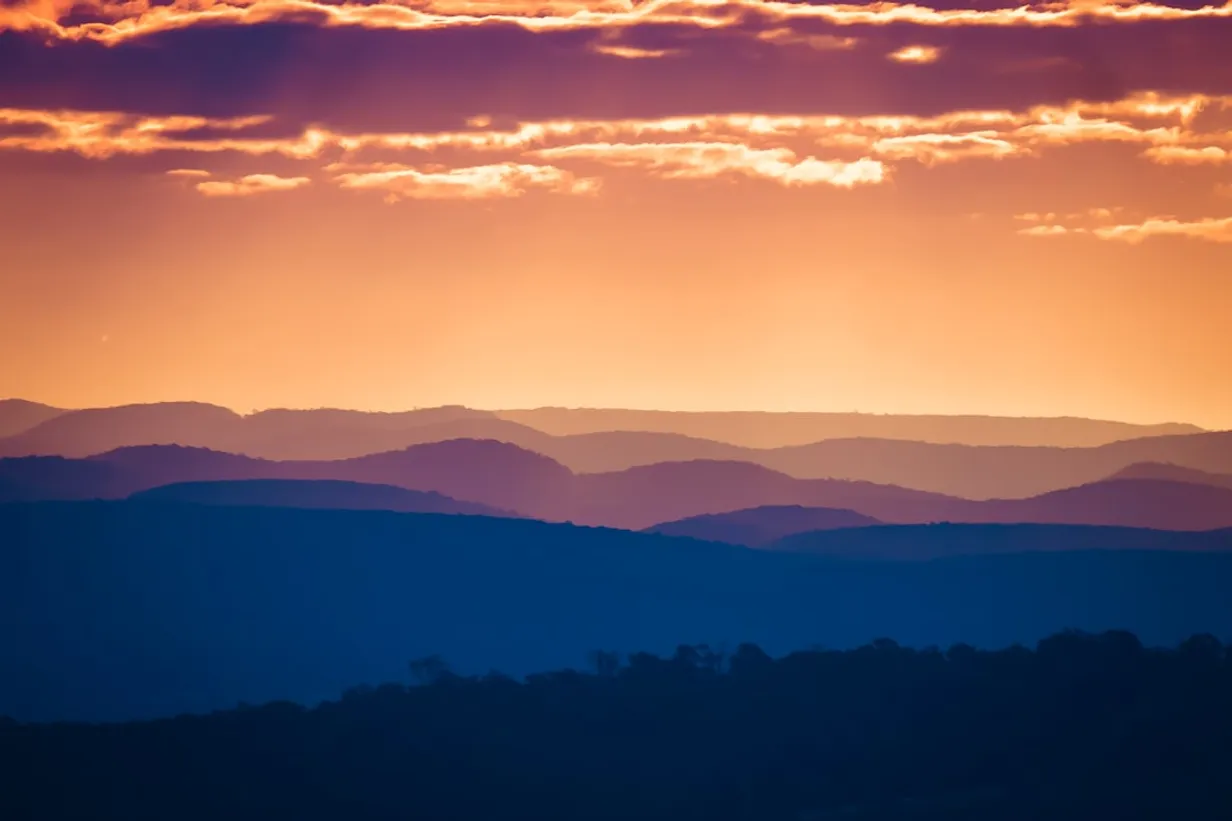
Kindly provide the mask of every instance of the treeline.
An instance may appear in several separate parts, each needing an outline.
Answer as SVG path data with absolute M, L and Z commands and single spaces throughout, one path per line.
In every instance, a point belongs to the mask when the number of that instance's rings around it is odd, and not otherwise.
M 725 655 L 704 647 L 680 647 L 673 657 L 595 655 L 591 672 L 564 670 L 516 680 L 496 674 L 470 678 L 453 675 L 439 658 L 416 661 L 408 672 L 418 682 L 357 688 L 314 709 L 281 702 L 200 716 L 127 724 L 0 725 L 0 818 L 27 819 L 383 821 L 387 819 L 570 821 L 888 819 L 969 821 L 1161 819 L 1232 819 L 1232 650 L 1211 636 L 1197 636 L 1172 649 L 1147 649 L 1128 632 L 1099 634 L 1065 633 L 1041 641 L 1035 650 L 907 649 L 885 639 L 853 651 L 801 651 L 776 660 L 749 644 Z

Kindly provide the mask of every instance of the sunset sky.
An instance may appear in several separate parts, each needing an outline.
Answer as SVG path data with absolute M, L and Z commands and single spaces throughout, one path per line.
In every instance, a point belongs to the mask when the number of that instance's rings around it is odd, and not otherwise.
M 0 393 L 71 407 L 192 398 L 238 408 L 331 406 L 387 410 L 452 403 L 481 407 L 569 406 L 1068 415 L 1232 428 L 1232 5 L 1075 2 L 1017 7 L 995 0 L 830 5 L 752 0 L 320 2 L 316 0 L 202 0 L 76 4 L 66 0 L 0 0 Z

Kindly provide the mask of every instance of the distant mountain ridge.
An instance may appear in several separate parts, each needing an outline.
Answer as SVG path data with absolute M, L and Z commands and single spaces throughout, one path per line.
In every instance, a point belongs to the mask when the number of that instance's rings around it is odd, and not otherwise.
M 182 444 L 275 458 L 344 458 L 419 444 L 426 440 L 397 436 L 428 425 L 466 421 L 489 423 L 482 431 L 459 432 L 454 435 L 485 438 L 502 429 L 511 435 L 556 437 L 616 433 L 656 434 L 665 442 L 681 437 L 736 447 L 763 449 L 799 446 L 832 439 L 873 438 L 946 444 L 1091 447 L 1125 439 L 1203 432 L 1198 426 L 1176 423 L 1150 425 L 1072 418 L 883 415 L 850 413 L 708 413 L 567 409 L 485 411 L 453 406 L 390 413 L 324 409 L 271 409 L 244 415 L 209 403 L 175 402 L 64 411 L 15 399 L 0 404 L 0 455 L 91 455 L 131 444 Z M 616 466 L 608 464 L 576 469 L 610 470 Z
M 565 435 L 620 430 L 675 433 L 753 448 L 771 448 L 801 445 L 829 439 L 878 438 L 950 444 L 1081 447 L 1103 444 L 1122 439 L 1203 432 L 1200 427 L 1182 422 L 1146 425 L 1071 417 L 1005 417 L 974 415 L 932 415 L 812 412 L 718 412 L 650 411 L 611 409 L 540 408 L 523 410 L 499 410 L 496 415 L 557 435 Z
M 1167 480 L 1119 479 L 1096 482 L 1024 499 L 976 501 L 888 485 L 832 479 L 801 480 L 746 462 L 701 460 L 655 464 L 612 473 L 576 474 L 545 456 L 499 441 L 462 439 L 417 446 L 399 451 L 339 461 L 278 462 L 177 446 L 131 447 L 81 461 L 48 456 L 0 460 L 0 500 L 23 501 L 64 499 L 119 498 L 162 485 L 189 482 L 252 479 L 335 480 L 392 486 L 446 496 L 534 518 L 639 530 L 690 517 L 771 506 L 844 509 L 887 523 L 968 522 L 1040 522 L 1129 526 L 1182 530 L 1201 530 L 1232 526 L 1232 489 Z
M 672 433 L 619 430 L 556 436 L 490 412 L 453 407 L 392 414 L 371 414 L 348 411 L 265 411 L 243 417 L 224 408 L 189 403 L 139 406 L 63 413 L 23 433 L 0 440 L 0 456 L 51 454 L 82 457 L 145 444 L 179 444 L 269 459 L 307 461 L 349 459 L 454 439 L 491 439 L 547 456 L 577 473 L 610 473 L 659 463 L 703 460 L 753 463 L 800 479 L 836 479 L 871 482 L 967 498 L 1021 498 L 1099 480 L 1139 462 L 1169 463 L 1213 473 L 1232 473 L 1232 432 L 1199 433 L 1130 439 L 1092 447 L 1074 448 L 934 444 L 882 438 L 828 439 L 798 446 L 758 449 Z
M 38 403 L 19 399 L 0 399 L 0 439 L 21 433 L 65 412 L 61 409 Z

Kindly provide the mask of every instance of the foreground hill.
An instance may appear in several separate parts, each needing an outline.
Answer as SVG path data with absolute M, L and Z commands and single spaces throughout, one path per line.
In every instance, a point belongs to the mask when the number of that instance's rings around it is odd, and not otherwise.
M 645 532 L 754 547 L 764 547 L 793 534 L 832 529 L 865 527 L 881 523 L 877 520 L 850 510 L 793 506 L 765 506 L 725 513 L 705 514 L 648 527 Z
M 350 460 L 277 462 L 178 446 L 127 448 L 82 460 L 47 457 L 0 459 L 0 501 L 121 498 L 162 485 L 186 482 L 267 479 L 328 480 L 389 485 L 415 491 L 440 493 L 448 497 L 535 518 L 638 530 L 686 518 L 770 506 L 790 506 L 844 509 L 887 523 L 968 522 L 1027 522 L 1112 525 L 1182 530 L 1201 530 L 1232 526 L 1232 489 L 1165 480 L 1114 479 L 1024 499 L 974 501 L 875 483 L 823 479 L 801 480 L 750 463 L 700 460 L 652 465 L 619 472 L 577 475 L 545 456 L 502 442 L 463 439 L 429 444 Z M 796 530 L 787 522 L 776 526 L 780 536 Z
M 398 679 L 409 660 L 439 653 L 460 673 L 481 673 L 493 668 L 516 675 L 584 662 L 591 650 L 670 652 L 680 642 L 730 646 L 749 640 L 776 654 L 815 644 L 843 648 L 889 635 L 912 647 L 965 641 L 985 648 L 1032 641 L 1065 628 L 1133 630 L 1148 644 L 1172 643 L 1198 632 L 1232 635 L 1232 555 L 1211 552 L 1097 551 L 968 556 L 927 562 L 850 562 L 799 553 L 761 551 L 652 535 L 507 519 L 360 511 L 166 504 L 127 501 L 0 505 L 0 623 L 5 624 L 5 652 L 0 654 L 0 714 L 25 719 L 140 717 L 206 710 L 279 698 L 310 702 L 335 695 L 351 683 Z
M 1232 758 L 1232 653 L 1214 636 L 1199 635 L 1169 649 L 1147 648 L 1131 633 L 1112 631 L 1098 635 L 1067 633 L 1050 636 L 1032 650 L 1019 646 L 989 653 L 966 645 L 918 651 L 886 639 L 849 651 L 801 650 L 776 660 L 753 644 L 726 653 L 684 644 L 673 653 L 599 657 L 593 674 L 565 668 L 521 680 L 497 675 L 462 678 L 427 660 L 414 666 L 422 687 L 394 683 L 352 688 L 341 698 L 310 710 L 284 701 L 197 717 L 109 726 L 0 724 L 1 817 L 32 821 L 144 819 L 259 821 L 388 821 L 395 819 L 586 821 L 798 821 L 852 819 L 867 821 L 1088 821 L 1092 819 L 1226 821 L 1232 806 L 1227 767 Z
M 412 491 L 394 486 L 332 480 L 303 480 L 252 479 L 248 480 L 191 482 L 166 485 L 133 494 L 130 499 L 149 502 L 174 502 L 234 506 L 264 506 L 302 508 L 324 508 L 358 510 L 386 510 L 399 512 L 494 516 L 510 515 L 498 509 L 475 503 L 459 501 L 435 492 Z

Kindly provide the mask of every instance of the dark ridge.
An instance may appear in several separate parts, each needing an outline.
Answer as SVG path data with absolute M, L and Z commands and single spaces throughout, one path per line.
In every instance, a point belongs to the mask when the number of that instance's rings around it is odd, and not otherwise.
M 1089 821 L 1093 819 L 1224 821 L 1232 814 L 1232 699 L 1232 652 L 1212 634 L 1195 635 L 1168 649 L 1149 648 L 1133 633 L 1065 631 L 1042 639 L 1033 650 L 1020 645 L 990 651 L 963 644 L 917 650 L 884 638 L 851 650 L 798 650 L 778 659 L 751 642 L 724 649 L 685 644 L 665 653 L 592 653 L 591 673 L 572 668 L 532 674 L 522 681 L 496 673 L 458 676 L 440 656 L 416 659 L 390 684 L 351 687 L 339 699 L 308 709 L 284 700 L 204 716 L 105 726 L 0 724 L 6 789 L 0 790 L 0 816 L 17 819 L 116 819 L 362 821 L 405 819 L 586 821 L 908 821 Z

